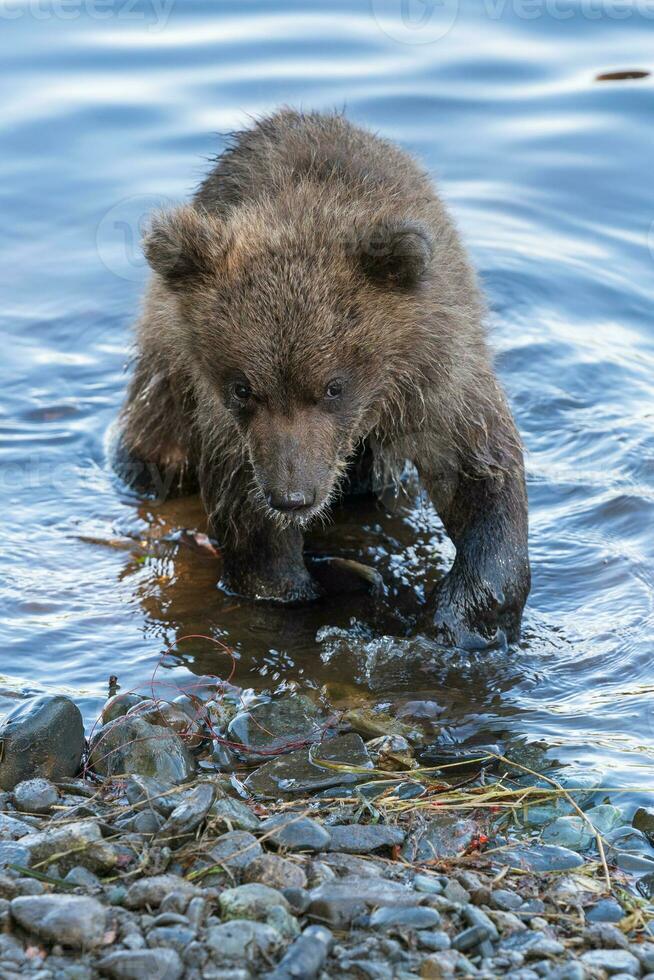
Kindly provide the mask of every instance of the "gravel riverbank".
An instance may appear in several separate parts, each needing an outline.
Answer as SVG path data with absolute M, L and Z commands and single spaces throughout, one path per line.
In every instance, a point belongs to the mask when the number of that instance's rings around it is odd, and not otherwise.
M 86 744 L 77 708 L 66 698 L 41 698 L 25 704 L 0 727 L 0 787 L 0 977 L 89 980 L 95 977 L 176 980 L 274 978 L 371 978 L 509 977 L 513 980 L 654 977 L 654 932 L 650 933 L 648 893 L 654 816 L 642 808 L 629 820 L 596 786 L 577 791 L 489 749 L 428 766 L 418 760 L 430 753 L 407 711 L 401 720 L 378 711 L 336 712 L 301 695 L 244 702 L 242 693 L 221 691 L 213 700 L 179 699 L 171 705 L 123 694 L 108 701 L 100 726 Z

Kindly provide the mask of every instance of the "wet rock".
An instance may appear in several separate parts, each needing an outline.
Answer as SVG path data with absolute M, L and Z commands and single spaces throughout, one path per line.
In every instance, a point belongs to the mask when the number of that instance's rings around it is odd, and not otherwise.
M 101 974 L 109 977 L 113 980 L 142 980 L 147 977 L 157 980 L 180 980 L 184 971 L 184 967 L 179 955 L 172 949 L 159 948 L 155 949 L 121 950 L 110 954 L 99 961 L 97 967 Z
M 594 834 L 585 820 L 578 816 L 568 816 L 559 818 L 543 830 L 542 840 L 548 844 L 565 847 L 575 851 L 583 851 L 588 849 L 595 839 Z
M 413 863 L 421 863 L 436 859 L 452 858 L 459 855 L 467 849 L 479 833 L 479 825 L 472 820 L 445 813 L 429 821 L 422 827 L 418 828 L 409 838 L 402 849 L 402 857 Z
M 267 980 L 293 980 L 298 977 L 304 980 L 314 980 L 321 972 L 333 943 L 332 932 L 323 926 L 317 925 L 311 925 L 293 942 L 276 968 L 267 975 Z
M 14 799 L 16 807 L 20 812 L 35 814 L 47 814 L 57 802 L 59 798 L 58 790 L 49 780 L 38 778 L 21 782 L 14 789 Z
M 213 804 L 210 810 L 209 817 L 220 825 L 226 826 L 228 830 L 234 829 L 252 831 L 257 829 L 261 822 L 245 803 L 227 796 L 219 796 Z
M 650 843 L 654 842 L 654 810 L 647 808 L 639 807 L 634 814 L 632 821 L 633 828 L 644 834 L 649 839 Z
M 217 839 L 214 845 L 209 853 L 213 862 L 231 871 L 239 871 L 247 868 L 249 864 L 262 855 L 263 851 L 257 839 L 251 833 L 243 831 L 235 831 L 226 833 Z
M 393 772 L 404 769 L 410 770 L 416 768 L 418 764 L 414 757 L 410 743 L 404 736 L 396 735 L 384 735 L 371 740 L 366 743 L 366 747 L 377 769 Z
M 101 717 L 101 721 L 102 725 L 106 725 L 120 717 L 126 715 L 129 710 L 138 705 L 146 701 L 144 697 L 135 693 L 129 692 L 121 694 L 117 694 L 107 700 L 102 710 Z
M 88 763 L 98 774 L 109 777 L 121 774 L 138 774 L 151 777 L 169 786 L 187 781 L 194 773 L 196 769 L 194 758 L 180 737 L 168 728 L 151 725 L 143 719 L 126 715 L 105 726 L 93 737 Z
M 413 726 L 406 724 L 397 718 L 383 711 L 376 711 L 366 708 L 355 708 L 347 711 L 343 717 L 343 721 L 351 726 L 354 731 L 369 739 L 384 736 L 397 736 L 405 738 L 410 742 L 420 741 L 421 733 Z
M 172 812 L 161 828 L 160 836 L 168 840 L 176 840 L 187 837 L 195 831 L 204 820 L 214 800 L 214 787 L 207 783 L 201 783 L 185 796 Z
M 259 826 L 261 831 L 271 843 L 286 850 L 295 851 L 301 850 L 318 851 L 328 848 L 331 840 L 330 834 L 319 822 L 307 817 L 298 817 L 291 813 L 274 815 L 265 821 Z
M 221 772 L 232 772 L 238 765 L 238 759 L 236 754 L 230 747 L 226 745 L 220 740 L 217 739 L 212 742 L 212 750 L 210 758 L 212 768 Z
M 82 866 L 93 872 L 105 873 L 116 866 L 119 852 L 114 844 L 104 840 L 99 825 L 93 821 L 86 820 L 61 825 L 51 824 L 46 830 L 21 838 L 21 843 L 29 852 L 31 865 L 56 860 L 60 872 L 64 873 L 77 865 Z
M 586 910 L 586 920 L 591 923 L 600 922 L 608 922 L 615 923 L 620 921 L 625 915 L 623 908 L 613 897 L 599 900 L 590 910 Z
M 585 816 L 592 824 L 595 829 L 603 836 L 618 827 L 624 824 L 624 819 L 620 810 L 615 806 L 608 804 L 602 804 L 591 808 L 586 811 Z
M 141 834 L 154 835 L 160 831 L 165 822 L 164 817 L 154 810 L 149 809 L 141 812 L 135 815 L 132 822 L 134 832 Z
M 492 856 L 495 863 L 525 870 L 539 872 L 558 871 L 576 868 L 583 864 L 583 857 L 568 848 L 550 845 L 537 845 L 533 846 L 518 844 L 496 852 Z
M 189 895 L 196 894 L 196 889 L 192 884 L 184 879 L 174 875 L 158 875 L 135 881 L 129 888 L 125 897 L 124 903 L 127 909 L 140 909 L 148 907 L 158 907 L 166 896 L 173 891 L 180 891 Z
M 441 916 L 435 909 L 416 906 L 405 908 L 382 907 L 374 911 L 370 917 L 370 927 L 377 930 L 386 931 L 395 931 L 433 929 L 440 924 Z
M 166 817 L 170 815 L 184 797 L 182 791 L 171 790 L 171 784 L 162 782 L 147 776 L 137 774 L 130 776 L 126 783 L 125 792 L 129 803 L 133 806 L 140 805 L 142 809 L 150 808 Z
M 625 950 L 603 949 L 601 950 L 592 950 L 582 954 L 580 958 L 584 966 L 598 970 L 604 970 L 609 976 L 619 974 L 638 977 L 641 973 L 640 961 L 630 952 Z
M 0 812 L 0 840 L 5 841 L 14 841 L 19 839 L 24 836 L 33 832 L 33 827 L 22 820 L 15 818 Z
M 0 729 L 0 789 L 11 790 L 20 782 L 37 777 L 44 777 L 54 781 L 76 775 L 80 766 L 84 745 L 84 734 L 81 712 L 68 697 L 44 695 L 19 704 L 5 719 Z
M 253 963 L 264 956 L 268 961 L 283 946 L 283 939 L 275 929 L 258 921 L 236 920 L 207 928 L 206 942 L 217 962 Z
M 138 717 L 155 726 L 169 728 L 182 737 L 187 748 L 192 750 L 200 748 L 208 737 L 208 733 L 203 716 L 199 714 L 196 706 L 192 704 L 186 696 L 183 695 L 171 702 L 161 700 L 157 701 L 144 701 L 130 709 L 127 714 L 129 718 Z
M 95 948 L 103 943 L 107 922 L 106 909 L 96 899 L 89 897 L 50 894 L 46 895 L 19 897 L 11 901 L 11 917 L 25 930 L 36 935 L 42 940 L 76 948 Z
M 328 850 L 356 854 L 365 854 L 403 844 L 406 835 L 400 828 L 382 825 L 367 825 L 353 824 L 331 826 L 329 830 L 331 837 Z
M 273 754 L 286 752 L 298 748 L 297 743 L 319 740 L 328 721 L 327 717 L 306 695 L 294 695 L 275 699 L 253 705 L 247 711 L 237 714 L 230 723 L 228 729 L 229 739 L 243 747 L 242 755 L 250 761 L 268 759 Z
M 249 862 L 243 873 L 243 882 L 248 883 L 260 883 L 275 889 L 305 889 L 307 882 L 306 875 L 300 866 L 287 859 L 275 854 L 262 854 Z
M 348 772 L 321 766 L 321 761 L 351 766 L 357 769 L 370 769 L 373 765 L 361 737 L 353 732 L 312 747 L 298 750 L 270 761 L 250 775 L 245 782 L 246 789 L 253 794 L 274 798 L 301 793 L 309 793 L 335 785 L 344 785 L 365 781 L 365 772 Z

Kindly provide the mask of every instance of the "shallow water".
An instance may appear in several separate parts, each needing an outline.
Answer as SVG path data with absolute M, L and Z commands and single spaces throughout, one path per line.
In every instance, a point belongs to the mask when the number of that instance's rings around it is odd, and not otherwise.
M 440 702 L 445 739 L 495 740 L 513 734 L 544 738 L 562 763 L 600 769 L 606 784 L 654 789 L 654 534 L 654 255 L 652 158 L 653 78 L 595 81 L 599 73 L 651 68 L 654 2 L 626 8 L 597 2 L 436 4 L 400 0 L 291 2 L 73 2 L 64 6 L 41 1 L 0 5 L 3 55 L 0 176 L 3 353 L 0 365 L 1 611 L 0 712 L 33 691 L 70 692 L 92 723 L 106 694 L 110 674 L 125 688 L 146 688 L 153 673 L 182 683 L 201 673 L 227 675 L 232 661 L 207 640 L 175 641 L 188 634 L 207 634 L 235 647 L 235 681 L 270 691 L 291 681 L 326 688 L 337 704 L 420 696 Z M 155 204 L 188 196 L 226 132 L 283 102 L 314 108 L 346 107 L 350 117 L 404 143 L 432 170 L 462 230 L 486 286 L 498 363 L 528 449 L 533 588 L 520 647 L 474 657 L 436 648 L 424 639 L 391 640 L 395 612 L 447 566 L 453 552 L 424 501 L 343 512 L 311 544 L 319 552 L 360 558 L 382 571 L 389 594 L 382 606 L 356 595 L 298 610 L 252 607 L 216 590 L 217 562 L 191 535 L 205 525 L 196 499 L 157 506 L 136 500 L 117 485 L 104 466 L 103 438 L 121 403 L 133 319 L 147 271 L 137 249 L 139 221 Z

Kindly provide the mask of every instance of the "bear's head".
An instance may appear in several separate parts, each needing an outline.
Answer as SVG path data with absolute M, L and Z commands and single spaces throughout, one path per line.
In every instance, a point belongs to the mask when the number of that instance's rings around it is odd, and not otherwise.
M 154 287 L 167 310 L 160 324 L 170 335 L 171 357 L 192 380 L 202 432 L 210 445 L 212 426 L 239 441 L 252 468 L 252 488 L 266 508 L 284 523 L 305 524 L 322 511 L 334 494 L 358 443 L 384 419 L 386 432 L 402 411 L 407 389 L 414 387 L 419 374 L 420 322 L 424 319 L 423 298 L 432 262 L 432 240 L 426 227 L 418 221 L 377 214 L 361 215 L 307 200 L 298 212 L 297 203 L 248 205 L 223 218 L 189 205 L 155 217 L 144 241 L 144 253 L 157 276 Z

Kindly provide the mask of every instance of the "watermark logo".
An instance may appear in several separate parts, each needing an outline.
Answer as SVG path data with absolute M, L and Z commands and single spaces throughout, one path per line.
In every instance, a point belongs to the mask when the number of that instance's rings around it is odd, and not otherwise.
M 120 278 L 133 282 L 142 282 L 146 276 L 147 263 L 141 247 L 142 238 L 148 227 L 151 216 L 154 212 L 169 209 L 174 203 L 171 199 L 156 195 L 134 195 L 118 202 L 105 214 L 98 226 L 96 236 L 96 246 L 99 257 L 106 268 Z
M 390 38 L 404 44 L 419 45 L 433 43 L 445 37 L 455 24 L 459 11 L 459 0 L 371 0 L 372 13 L 381 30 Z
M 39 21 L 57 20 L 64 21 L 72 21 L 82 18 L 95 21 L 107 21 L 112 19 L 144 24 L 150 32 L 162 31 L 168 22 L 175 0 L 0 0 L 0 20 L 15 20 L 26 16 Z

